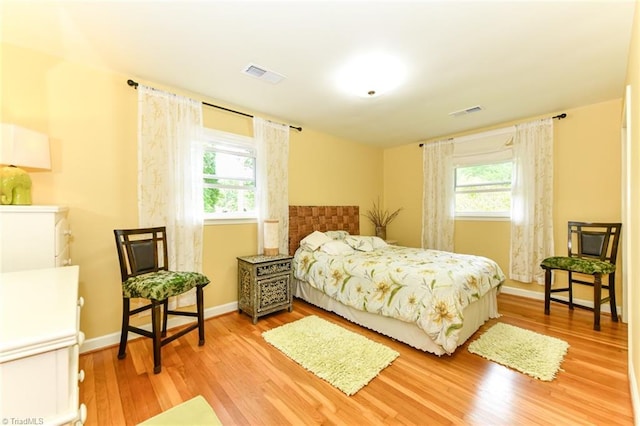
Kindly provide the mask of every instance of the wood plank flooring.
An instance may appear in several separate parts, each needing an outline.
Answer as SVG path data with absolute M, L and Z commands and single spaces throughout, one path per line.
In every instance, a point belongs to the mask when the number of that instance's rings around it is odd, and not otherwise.
M 627 326 L 621 322 L 613 323 L 608 315 L 603 315 L 601 332 L 592 331 L 593 313 L 581 310 L 569 311 L 565 305 L 552 304 L 551 316 L 543 315 L 543 301 L 502 294 L 499 298 L 500 319 L 487 321 L 480 332 L 499 321 L 566 340 L 570 348 L 557 378 L 551 382 L 542 382 L 486 360 L 467 351 L 468 343 L 478 337 L 478 332 L 451 356 L 439 357 L 425 353 L 365 329 L 299 300 L 295 300 L 293 313 L 284 311 L 261 318 L 255 326 L 247 315 L 232 313 L 206 320 L 206 345 L 197 347 L 197 333 L 191 333 L 163 347 L 163 372 L 154 376 L 150 339 L 140 339 L 129 342 L 127 359 L 117 360 L 117 346 L 81 355 L 80 363 L 87 377 L 80 387 L 81 400 L 88 408 L 87 425 L 133 425 L 200 394 L 209 402 L 224 425 L 340 425 L 367 424 L 429 425 L 452 424 L 485 425 L 572 425 L 576 424 L 613 425 L 633 425 L 633 419 L 628 376 Z M 395 349 L 401 355 L 375 379 L 350 398 L 296 364 L 262 339 L 261 332 L 308 315 L 315 315 L 332 321 Z

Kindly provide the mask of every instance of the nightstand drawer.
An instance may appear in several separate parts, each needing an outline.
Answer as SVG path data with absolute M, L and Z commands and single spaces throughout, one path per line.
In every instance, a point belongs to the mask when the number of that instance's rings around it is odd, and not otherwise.
M 259 278 L 266 276 L 272 276 L 276 274 L 288 274 L 292 272 L 292 264 L 291 260 L 287 260 L 283 261 L 271 262 L 264 264 L 260 264 L 256 265 L 256 276 Z
M 283 274 L 285 275 L 274 276 L 259 280 L 257 283 L 256 289 L 258 293 L 257 298 L 258 305 L 257 310 L 258 313 L 269 311 L 274 308 L 287 307 L 291 300 L 291 279 L 290 274 Z

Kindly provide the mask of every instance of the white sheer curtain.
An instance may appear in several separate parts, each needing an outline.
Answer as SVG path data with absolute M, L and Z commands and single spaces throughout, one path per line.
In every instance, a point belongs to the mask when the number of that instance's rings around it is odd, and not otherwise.
M 445 140 L 432 143 L 425 143 L 423 147 L 423 168 L 424 182 L 423 186 L 422 243 L 423 248 L 451 251 L 454 249 L 454 213 L 453 160 L 454 144 L 452 140 Z
M 515 126 L 516 131 L 513 143 L 514 165 L 512 188 L 511 227 L 511 249 L 510 278 L 522 282 L 544 284 L 544 272 L 539 266 L 543 259 L 552 255 L 554 246 L 553 231 L 553 123 L 551 118 Z
M 265 219 L 279 219 L 279 249 L 281 254 L 288 254 L 288 169 L 289 147 L 289 125 L 274 123 L 258 117 L 254 117 L 253 122 L 257 151 L 257 165 L 256 169 L 257 179 L 256 201 L 258 213 L 258 253 L 262 253 L 264 246 L 264 231 L 263 224 Z
M 138 89 L 138 195 L 139 223 L 140 227 L 166 226 L 168 235 L 169 269 L 183 271 L 202 271 L 203 208 L 203 183 L 202 179 L 203 161 L 203 154 L 201 142 L 202 120 L 202 104 L 197 101 L 140 85 Z M 171 302 L 171 306 L 187 306 L 195 303 L 195 292 L 192 291 Z

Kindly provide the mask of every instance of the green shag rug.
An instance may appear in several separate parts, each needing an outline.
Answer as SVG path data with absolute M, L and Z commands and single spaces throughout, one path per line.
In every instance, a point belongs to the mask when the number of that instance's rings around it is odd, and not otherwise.
M 398 357 L 399 353 L 381 344 L 371 341 L 365 337 L 347 330 L 337 325 L 312 315 L 285 325 L 267 331 L 262 334 L 263 338 L 290 358 L 317 376 L 325 380 L 346 394 L 353 395 L 377 376 L 379 372 L 389 365 Z
M 560 365 L 569 347 L 568 343 L 560 339 L 547 336 L 514 326 L 498 322 L 476 340 L 469 344 L 468 351 L 543 381 L 551 381 L 560 369 Z

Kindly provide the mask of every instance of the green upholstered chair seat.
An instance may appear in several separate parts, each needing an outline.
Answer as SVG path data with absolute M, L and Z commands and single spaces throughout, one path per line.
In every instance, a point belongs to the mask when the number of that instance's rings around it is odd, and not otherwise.
M 160 271 L 143 274 L 131 277 L 122 284 L 123 296 L 129 298 L 143 298 L 161 301 L 169 297 L 181 294 L 197 286 L 208 284 L 209 280 L 205 275 L 195 272 L 178 272 L 161 270 Z
M 542 261 L 541 266 L 546 269 L 558 269 L 592 275 L 597 274 L 605 275 L 615 272 L 616 266 L 608 262 L 602 261 L 595 259 L 591 259 L 575 257 L 556 256 L 547 258 Z

